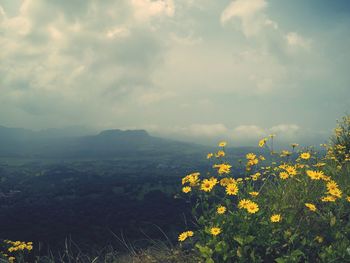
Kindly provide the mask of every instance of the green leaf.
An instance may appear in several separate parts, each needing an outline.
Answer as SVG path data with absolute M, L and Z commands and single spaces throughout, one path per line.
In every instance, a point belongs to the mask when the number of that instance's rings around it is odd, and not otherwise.
M 198 218 L 198 223 L 202 225 L 205 223 L 205 220 L 203 216 L 200 216 L 199 220 Z
M 287 262 L 284 258 L 280 257 L 281 258 L 277 258 L 275 259 L 276 263 L 286 263 Z
M 305 255 L 301 250 L 297 249 L 297 250 L 292 251 L 291 256 L 294 261 L 297 261 L 300 257 Z
M 244 239 L 243 238 L 239 236 L 235 236 L 233 239 L 239 243 L 240 245 L 244 245 Z
M 222 253 L 226 251 L 228 246 L 227 245 L 224 241 L 221 241 L 217 243 L 215 247 L 215 251 L 219 253 Z
M 247 244 L 251 243 L 255 238 L 254 236 L 250 235 L 248 236 L 246 236 L 244 240 L 244 243 Z
M 213 250 L 210 248 L 206 246 L 202 246 L 199 244 L 194 245 L 196 246 L 196 249 L 197 247 L 201 255 L 205 258 L 211 258 L 212 254 L 213 254 Z
M 331 227 L 335 225 L 336 223 L 336 217 L 334 216 L 332 216 L 330 220 L 330 225 Z

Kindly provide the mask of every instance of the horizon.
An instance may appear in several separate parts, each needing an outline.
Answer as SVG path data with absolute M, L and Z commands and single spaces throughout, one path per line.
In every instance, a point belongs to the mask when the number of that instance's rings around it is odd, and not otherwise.
M 218 137 L 214 137 L 209 140 L 206 138 L 198 138 L 195 142 L 190 139 L 192 138 L 184 137 L 173 137 L 161 134 L 153 133 L 145 129 L 133 129 L 111 128 L 100 130 L 93 129 L 88 127 L 80 126 L 71 126 L 56 128 L 32 129 L 20 127 L 7 127 L 0 124 L 0 128 L 9 129 L 18 129 L 36 133 L 55 132 L 63 132 L 60 134 L 50 134 L 56 138 L 84 137 L 96 136 L 100 135 L 105 132 L 110 131 L 115 131 L 128 132 L 139 131 L 146 132 L 147 136 L 173 141 L 181 143 L 188 143 L 195 144 L 203 146 L 212 147 L 216 147 L 220 141 L 224 141 L 228 143 L 227 148 L 243 148 L 258 147 L 258 140 L 262 138 L 260 138 L 250 144 L 243 144 L 239 142 L 238 143 L 233 140 L 229 138 Z M 315 147 L 316 149 L 320 148 L 320 144 L 327 143 L 329 142 L 330 137 L 329 137 L 323 141 L 305 141 L 299 142 L 283 141 L 283 136 L 281 140 L 278 136 L 274 138 L 275 144 L 276 149 L 280 150 L 283 149 L 290 148 L 292 143 L 298 143 L 302 147 Z M 266 137 L 270 137 L 267 134 Z

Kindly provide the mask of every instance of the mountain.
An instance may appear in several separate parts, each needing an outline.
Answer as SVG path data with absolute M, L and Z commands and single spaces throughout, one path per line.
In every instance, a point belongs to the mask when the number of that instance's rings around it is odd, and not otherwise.
M 200 145 L 192 143 L 183 142 L 151 136 L 144 130 L 123 130 L 117 129 L 105 130 L 95 135 L 79 135 L 79 128 L 72 132 L 72 129 L 51 129 L 40 131 L 35 131 L 19 128 L 7 128 L 0 125 L 0 157 L 41 158 L 39 159 L 52 158 L 64 159 L 73 158 L 90 158 L 94 159 L 107 158 L 131 158 L 135 159 L 146 158 L 168 158 L 169 160 L 177 158 L 190 158 L 190 156 L 199 156 L 202 158 L 209 152 L 214 152 L 218 148 Z M 260 150 L 254 147 L 240 147 L 238 148 L 227 148 L 227 152 L 231 155 L 241 158 L 246 152 L 259 152 Z
M 150 136 L 145 130 L 122 130 L 116 129 L 103 131 L 96 135 L 87 135 L 81 136 L 69 134 L 61 130 L 53 129 L 42 131 L 34 131 L 18 128 L 7 128 L 0 125 L 0 157 L 24 157 L 47 158 L 103 158 L 118 157 L 134 155 L 161 155 L 187 153 L 203 153 L 208 147 Z

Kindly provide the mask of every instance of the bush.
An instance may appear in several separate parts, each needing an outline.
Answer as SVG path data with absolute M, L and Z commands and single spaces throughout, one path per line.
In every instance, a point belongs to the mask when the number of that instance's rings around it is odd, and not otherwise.
M 226 142 L 220 142 L 218 153 L 210 153 L 207 157 L 212 163 L 213 170 L 204 175 L 197 172 L 185 176 L 182 180 L 182 192 L 194 203 L 192 211 L 197 228 L 193 230 L 187 230 L 179 235 L 180 244 L 188 243 L 194 246 L 206 263 L 219 262 L 350 262 L 350 186 L 349 181 L 350 117 L 345 117 L 335 135 L 328 146 L 327 156 L 322 156 L 310 148 L 297 151 L 298 145 L 292 143 L 290 151 L 285 150 L 279 153 L 275 152 L 266 145 L 270 142 L 273 146 L 273 135 L 260 141 L 258 146 L 269 148 L 270 152 L 269 156 L 258 156 L 253 153 L 247 153 L 244 169 L 238 169 L 234 173 L 225 152 Z M 341 153 L 333 149 L 342 149 Z

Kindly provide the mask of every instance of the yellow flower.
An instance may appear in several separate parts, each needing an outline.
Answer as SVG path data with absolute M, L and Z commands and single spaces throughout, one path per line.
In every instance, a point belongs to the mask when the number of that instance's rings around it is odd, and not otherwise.
M 249 192 L 250 195 L 254 197 L 255 197 L 259 195 L 259 192 L 258 192 L 252 191 L 254 192 Z
M 296 169 L 294 168 L 296 167 L 290 166 L 286 166 L 285 169 L 286 173 L 287 171 L 290 176 L 295 176 L 297 173 Z
M 213 153 L 208 153 L 207 155 L 207 159 L 209 159 L 213 157 Z
M 226 191 L 227 195 L 237 195 L 238 193 L 238 189 L 239 191 L 238 187 L 236 183 L 230 183 L 232 184 L 228 184 L 226 187 Z
M 286 150 L 282 150 L 281 155 L 279 156 L 283 157 L 290 156 L 292 153 Z
M 328 191 L 329 191 L 333 190 L 338 189 L 338 184 L 334 181 L 330 180 L 332 181 L 327 182 L 326 186 Z
M 276 223 L 276 222 L 280 222 L 282 220 L 282 216 L 279 214 L 273 214 L 270 218 L 271 222 Z
M 246 159 L 251 160 L 252 160 L 256 159 L 256 155 L 253 153 L 249 153 L 246 155 Z
M 329 176 L 323 175 L 321 179 L 324 181 L 329 182 L 327 181 L 331 181 L 331 177 Z
M 322 243 L 324 239 L 322 236 L 316 236 L 315 239 L 315 241 L 319 242 L 317 243 Z
M 306 167 L 310 167 L 308 165 L 297 163 L 295 166 L 295 168 L 300 169 L 302 169 Z
M 215 236 L 219 235 L 221 233 L 221 229 L 218 227 L 212 227 L 210 230 L 211 234 Z
M 220 185 L 225 187 L 226 186 L 231 183 L 236 183 L 235 179 L 233 178 L 222 178 L 220 181 Z
M 291 144 L 292 148 L 295 148 L 299 146 L 299 144 L 295 143 L 293 143 Z
M 238 208 L 243 209 L 241 208 L 246 208 L 247 206 L 251 201 L 247 199 L 244 199 L 240 200 L 238 204 Z
M 311 159 L 310 158 L 311 156 L 309 152 L 305 152 L 301 154 L 300 153 L 300 158 L 301 158 L 305 160 Z
M 259 147 L 263 147 L 266 143 L 267 142 L 267 138 L 264 138 L 260 140 L 259 143 Z
M 187 193 L 191 191 L 191 187 L 187 186 L 186 186 L 182 188 L 182 192 Z
M 228 164 L 224 164 L 225 163 L 221 164 L 217 164 L 213 165 L 213 168 L 218 168 L 218 174 L 223 175 L 221 174 L 226 174 L 230 173 L 230 170 L 232 166 Z
M 8 258 L 9 263 L 11 263 L 15 262 L 15 257 L 12 256 Z
M 289 176 L 290 175 L 286 172 L 280 172 L 279 177 L 284 180 L 288 178 Z
M 254 202 L 250 201 L 249 204 L 247 204 L 246 208 L 248 212 L 248 213 L 252 213 L 253 214 L 259 211 L 259 207 L 258 204 L 257 204 Z
M 254 181 L 258 180 L 258 179 L 261 175 L 262 174 L 258 172 L 252 175 L 251 176 L 252 180 Z
M 217 213 L 220 214 L 224 214 L 226 211 L 226 207 L 222 206 L 219 206 L 217 209 Z
M 266 160 L 264 156 L 260 155 L 259 158 L 262 162 L 263 161 Z
M 335 197 L 340 198 L 341 198 L 342 194 L 342 191 L 338 188 L 334 189 L 332 189 L 328 191 L 328 193 Z
M 328 195 L 321 198 L 322 203 L 323 202 L 335 202 L 336 201 L 336 197 L 332 196 L 333 195 Z
M 350 196 L 347 196 L 346 199 L 349 203 L 350 201 Z
M 182 242 L 186 240 L 189 236 L 188 234 L 190 234 L 188 233 L 192 234 L 193 237 L 193 232 L 191 231 L 187 231 L 182 233 L 181 233 L 178 238 L 179 241 Z
M 309 177 L 313 180 L 319 180 L 323 178 L 324 174 L 322 171 L 317 171 L 307 170 L 306 172 Z
M 193 231 L 188 231 L 184 232 L 186 233 L 188 237 L 193 237 L 194 233 Z
M 182 185 L 187 184 L 185 183 L 190 183 L 191 186 L 197 186 L 195 185 L 199 184 L 199 178 L 200 174 L 199 172 L 195 172 L 195 173 L 190 174 L 186 176 L 183 178 L 182 179 Z
M 248 166 L 252 166 L 258 164 L 259 160 L 256 158 L 254 159 L 252 159 L 248 160 L 247 165 Z
M 228 144 L 227 143 L 226 141 L 222 141 L 217 145 L 220 147 L 224 147 Z
M 305 203 L 305 206 L 311 211 L 315 212 L 317 209 L 315 205 L 311 203 Z
M 215 155 L 215 157 L 219 158 L 220 157 L 224 157 L 225 156 L 225 152 L 221 150 L 219 150 Z
M 210 192 L 212 190 L 216 183 L 213 180 L 209 179 L 204 179 L 201 184 L 201 188 L 200 189 L 206 192 Z
M 322 167 L 326 165 L 326 163 L 318 163 L 313 166 L 317 167 Z

